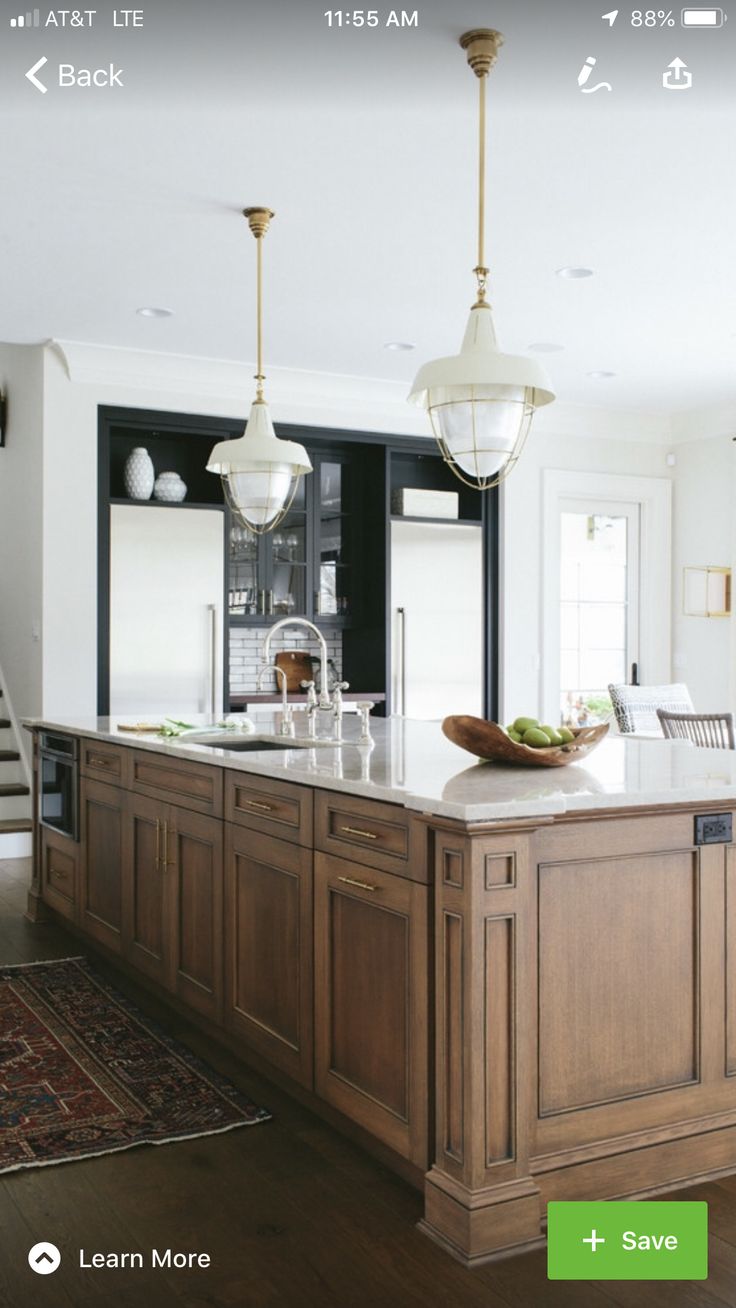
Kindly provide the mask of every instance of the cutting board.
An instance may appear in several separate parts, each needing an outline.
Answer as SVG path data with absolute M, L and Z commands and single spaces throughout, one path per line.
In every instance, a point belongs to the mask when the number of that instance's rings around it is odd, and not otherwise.
M 313 680 L 313 657 L 307 652 L 302 650 L 286 651 L 277 652 L 275 660 L 276 666 L 282 668 L 286 675 L 288 692 L 297 693 L 301 692 L 301 682 Z M 280 678 L 276 678 L 280 688 Z

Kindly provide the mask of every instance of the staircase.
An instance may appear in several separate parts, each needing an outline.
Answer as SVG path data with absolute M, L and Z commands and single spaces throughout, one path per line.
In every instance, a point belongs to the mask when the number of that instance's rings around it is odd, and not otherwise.
M 31 829 L 31 796 L 13 725 L 2 689 L 0 687 L 0 860 L 24 856 L 31 853 L 30 835 Z

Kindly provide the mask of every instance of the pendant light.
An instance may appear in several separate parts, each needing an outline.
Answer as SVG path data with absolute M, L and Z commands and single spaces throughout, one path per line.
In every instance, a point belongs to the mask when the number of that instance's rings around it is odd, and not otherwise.
M 485 204 L 485 153 L 486 81 L 504 38 L 498 31 L 478 28 L 463 35 L 459 41 L 479 82 L 479 189 L 478 222 L 477 297 L 471 311 L 460 354 L 425 363 L 417 375 L 408 400 L 427 409 L 441 453 L 457 477 L 468 486 L 482 490 L 495 486 L 508 475 L 518 460 L 536 408 L 552 402 L 555 397 L 545 371 L 534 359 L 500 353 L 496 339 L 491 308 L 486 299 L 488 272 L 484 250 Z
M 282 522 L 292 504 L 300 476 L 312 470 L 311 462 L 303 445 L 276 437 L 264 392 L 262 312 L 262 242 L 274 214 L 268 208 L 256 207 L 243 210 L 257 244 L 257 354 L 256 393 L 244 433 L 240 438 L 220 442 L 211 450 L 206 470 L 220 475 L 226 500 L 236 521 L 255 534 L 264 534 L 273 530 Z

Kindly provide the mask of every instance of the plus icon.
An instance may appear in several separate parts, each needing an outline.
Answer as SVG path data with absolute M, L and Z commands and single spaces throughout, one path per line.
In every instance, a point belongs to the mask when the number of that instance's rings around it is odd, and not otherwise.
M 591 1235 L 592 1236 L 583 1238 L 583 1243 L 589 1243 L 593 1252 L 597 1252 L 597 1245 L 600 1244 L 605 1243 L 605 1237 L 600 1237 L 598 1236 L 595 1228 L 593 1228 Z

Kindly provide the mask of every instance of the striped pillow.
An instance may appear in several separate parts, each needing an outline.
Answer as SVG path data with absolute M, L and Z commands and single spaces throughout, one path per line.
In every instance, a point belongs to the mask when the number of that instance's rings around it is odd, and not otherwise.
M 617 685 L 609 684 L 608 688 L 620 733 L 649 732 L 660 735 L 662 731 L 657 715 L 658 708 L 671 712 L 693 712 L 693 705 L 687 686 L 681 683 L 654 686 L 636 686 L 624 684 Z

